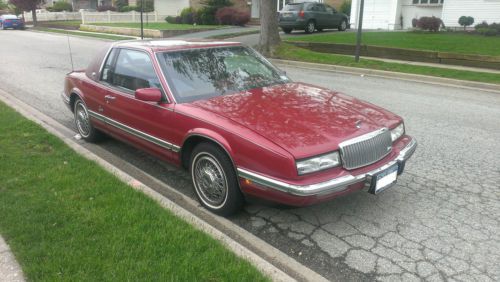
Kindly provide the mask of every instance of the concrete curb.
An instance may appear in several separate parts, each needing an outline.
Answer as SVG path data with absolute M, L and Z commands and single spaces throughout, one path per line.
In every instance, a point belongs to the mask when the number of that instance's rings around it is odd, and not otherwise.
M 148 186 L 77 143 L 73 137 L 75 133 L 51 118 L 19 100 L 7 92 L 0 90 L 0 99 L 5 103 L 27 118 L 35 122 L 60 139 L 79 154 L 90 160 L 94 161 L 99 165 L 135 189 L 142 192 L 176 215 L 218 240 L 237 255 L 247 260 L 263 273 L 275 281 L 328 281 L 324 277 L 311 270 L 259 238 L 224 218 L 216 216 L 204 209 L 199 208 L 199 204 L 192 199 L 182 194 L 173 188 L 144 173 L 145 177 L 166 189 L 173 196 L 168 198 Z M 220 229 L 213 227 L 214 222 Z M 225 234 L 230 233 L 232 237 Z M 191 211 L 196 210 L 196 214 Z
M 25 280 L 22 270 L 4 239 L 0 235 L 0 282 L 24 282 Z
M 315 70 L 327 71 L 369 76 L 403 80 L 415 82 L 423 83 L 468 89 L 485 91 L 497 93 L 500 93 L 500 84 L 494 84 L 469 81 L 444 78 L 413 74 L 367 69 L 324 64 L 295 61 L 276 59 L 269 59 L 272 63 L 283 67 L 287 66 Z

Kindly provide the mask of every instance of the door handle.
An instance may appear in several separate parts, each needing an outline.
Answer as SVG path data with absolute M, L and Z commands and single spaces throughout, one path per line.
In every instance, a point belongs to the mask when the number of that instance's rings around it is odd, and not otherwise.
M 109 103 L 111 101 L 116 99 L 117 98 L 111 95 L 107 95 L 104 97 L 106 102 Z

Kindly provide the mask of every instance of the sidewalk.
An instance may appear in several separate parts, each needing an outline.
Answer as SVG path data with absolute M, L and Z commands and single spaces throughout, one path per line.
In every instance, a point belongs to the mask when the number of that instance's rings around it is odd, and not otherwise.
M 474 67 L 470 67 L 458 65 L 441 64 L 435 63 L 420 62 L 414 61 L 409 61 L 389 59 L 374 57 L 370 57 L 362 56 L 361 58 L 386 62 L 393 63 L 398 63 L 412 65 L 421 66 L 425 66 L 438 68 L 449 69 L 468 71 L 478 72 L 493 73 L 500 74 L 500 70 L 482 68 Z
M 9 247 L 0 235 L 0 282 L 25 282 L 24 276 L 21 269 L 14 256 L 11 252 Z

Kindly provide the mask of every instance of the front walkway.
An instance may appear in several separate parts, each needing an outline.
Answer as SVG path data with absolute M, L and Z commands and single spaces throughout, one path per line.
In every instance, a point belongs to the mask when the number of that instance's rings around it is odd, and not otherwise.
M 0 282 L 25 282 L 24 276 L 20 267 L 11 251 L 9 247 L 0 235 Z

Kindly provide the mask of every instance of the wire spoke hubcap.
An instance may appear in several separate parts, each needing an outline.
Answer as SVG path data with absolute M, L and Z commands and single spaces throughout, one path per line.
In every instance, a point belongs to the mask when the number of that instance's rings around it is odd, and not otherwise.
M 78 130 L 81 135 L 85 137 L 89 135 L 90 133 L 90 123 L 89 118 L 87 112 L 82 104 L 78 104 L 76 112 L 76 123 Z
M 227 181 L 223 169 L 217 161 L 209 156 L 204 155 L 196 159 L 194 167 L 194 181 L 201 198 L 210 206 L 219 206 L 224 203 L 227 192 Z

